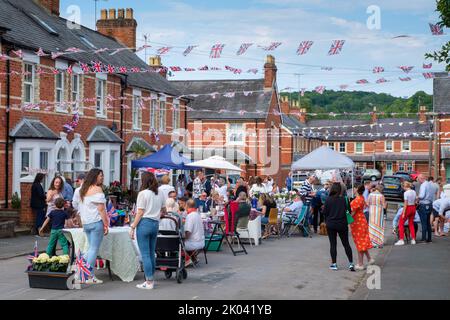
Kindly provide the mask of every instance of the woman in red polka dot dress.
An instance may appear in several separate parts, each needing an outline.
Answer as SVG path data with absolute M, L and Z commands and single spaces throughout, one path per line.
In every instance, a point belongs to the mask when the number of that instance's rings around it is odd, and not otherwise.
M 364 214 L 364 209 L 366 205 L 363 195 L 365 189 L 363 184 L 357 188 L 357 196 L 351 203 L 351 208 L 354 221 L 351 225 L 351 230 L 352 236 L 356 246 L 358 253 L 358 263 L 355 267 L 355 270 L 364 270 L 364 266 L 363 262 L 364 258 L 364 255 L 366 255 L 369 265 L 373 264 L 374 262 L 369 253 L 369 249 L 373 248 L 373 246 L 369 236 L 369 230 L 367 221 Z

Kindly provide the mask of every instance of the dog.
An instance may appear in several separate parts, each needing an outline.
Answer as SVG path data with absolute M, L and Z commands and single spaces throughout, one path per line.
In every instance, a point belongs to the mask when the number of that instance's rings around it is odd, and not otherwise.
M 326 224 L 325 223 L 321 223 L 320 225 L 319 234 L 322 235 L 326 236 L 328 235 L 327 230 Z

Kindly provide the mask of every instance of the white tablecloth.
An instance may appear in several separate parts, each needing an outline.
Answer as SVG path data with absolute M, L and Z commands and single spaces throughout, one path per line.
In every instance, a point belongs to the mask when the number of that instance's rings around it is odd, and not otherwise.
M 111 271 L 120 278 L 124 282 L 132 282 L 139 269 L 139 252 L 136 245 L 136 242 L 132 241 L 129 236 L 130 227 L 116 227 L 109 229 L 109 234 L 104 237 L 98 255 L 102 258 L 110 261 Z M 63 230 L 71 233 L 75 247 L 75 254 L 80 249 L 83 253 L 87 252 L 89 246 L 86 234 L 84 233 L 82 228 L 77 229 L 65 229 Z

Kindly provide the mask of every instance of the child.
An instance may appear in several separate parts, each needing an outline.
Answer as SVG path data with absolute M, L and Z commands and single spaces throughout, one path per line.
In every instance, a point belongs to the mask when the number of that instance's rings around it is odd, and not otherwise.
M 50 212 L 45 221 L 43 225 L 39 230 L 39 233 L 42 237 L 43 231 L 47 224 L 51 222 L 51 234 L 49 242 L 46 253 L 51 257 L 55 255 L 57 242 L 59 241 L 62 247 L 64 255 L 69 255 L 69 248 L 67 240 L 63 234 L 62 229 L 64 228 L 65 222 L 69 217 L 66 211 L 63 209 L 65 204 L 65 200 L 61 198 L 57 198 L 55 202 L 56 209 Z

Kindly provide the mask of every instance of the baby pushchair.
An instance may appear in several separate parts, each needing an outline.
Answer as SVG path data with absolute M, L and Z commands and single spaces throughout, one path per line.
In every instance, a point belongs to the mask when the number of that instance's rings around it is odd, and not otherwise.
M 178 283 L 182 283 L 187 277 L 187 272 L 185 268 L 185 252 L 182 238 L 180 230 L 179 223 L 176 218 L 168 216 L 164 216 L 160 219 L 169 219 L 174 222 L 176 229 L 175 231 L 160 230 L 157 237 L 156 248 L 156 269 L 164 271 L 166 279 L 170 279 L 174 271 L 176 274 L 176 279 Z

